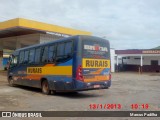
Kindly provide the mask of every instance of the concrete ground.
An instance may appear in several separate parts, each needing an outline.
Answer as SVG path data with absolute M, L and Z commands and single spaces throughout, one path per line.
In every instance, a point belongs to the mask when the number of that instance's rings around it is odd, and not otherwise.
M 113 107 L 115 108 L 109 110 L 133 110 L 133 111 L 138 110 L 160 111 L 160 74 L 146 73 L 148 74 L 128 73 L 130 72 L 124 73 L 113 73 L 112 76 L 112 84 L 111 88 L 103 90 L 96 90 L 80 92 L 78 94 L 64 93 L 60 93 L 56 95 L 44 95 L 42 94 L 40 89 L 38 89 L 27 87 L 18 86 L 16 87 L 12 87 L 8 86 L 8 83 L 6 77 L 6 73 L 2 72 L 0 74 L 0 111 L 15 111 L 13 110 L 20 111 L 56 111 L 87 111 L 91 110 L 95 111 L 92 109 L 90 109 L 90 104 L 102 104 L 103 108 L 106 104 L 112 105 L 110 104 L 120 104 L 122 108 L 118 109 L 118 107 Z M 146 108 L 141 107 L 141 106 L 136 109 L 132 109 L 131 105 L 133 104 L 139 104 L 137 105 L 147 104 L 149 105 L 148 109 Z M 97 110 L 109 111 L 108 109 L 100 108 L 96 109 Z M 121 119 L 126 120 L 131 119 L 129 118 L 118 118 Z M 149 118 L 152 119 L 159 119 L 157 118 Z M 68 119 L 72 119 L 70 118 L 65 118 Z M 102 118 L 100 119 L 104 119 L 106 118 Z M 113 119 L 115 118 L 111 118 L 109 119 Z M 57 118 L 60 119 L 62 118 Z M 72 118 L 75 119 L 77 118 Z M 95 119 L 97 118 L 92 118 Z

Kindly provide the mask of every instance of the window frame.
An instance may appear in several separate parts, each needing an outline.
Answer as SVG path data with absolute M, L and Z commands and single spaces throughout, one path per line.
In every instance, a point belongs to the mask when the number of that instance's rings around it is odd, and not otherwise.
M 41 54 L 42 48 L 42 46 L 38 46 L 40 47 L 36 47 L 35 50 L 35 51 L 34 64 L 41 64 L 41 56 L 42 52 Z M 39 49 L 40 49 L 39 57 L 39 61 L 37 63 L 36 60 L 36 50 Z
M 102 58 L 98 58 L 98 59 L 107 59 L 110 58 L 110 49 L 109 49 L 109 44 L 108 43 L 106 43 L 106 41 L 98 41 L 98 39 L 97 40 L 90 40 L 88 39 L 88 40 L 86 40 L 84 39 L 84 40 L 82 40 L 82 42 L 81 42 L 81 56 L 82 58 L 88 58 L 88 59 L 97 59 L 96 57 L 90 57 L 90 56 L 88 57 L 88 55 L 87 55 L 87 57 L 86 57 L 86 53 L 84 57 L 84 53 L 85 53 L 84 45 L 85 45 L 85 42 L 93 42 L 94 43 L 94 42 L 97 43 L 100 42 L 100 44 L 106 44 L 107 45 L 108 52 L 105 53 L 105 52 L 103 56 L 101 56 Z M 94 56 L 95 54 L 88 54 L 92 56 Z M 87 50 L 86 50 L 87 51 Z M 105 55 L 105 56 L 104 56 Z
M 29 64 L 29 51 L 30 53 L 29 49 L 25 49 L 27 50 L 24 50 L 24 59 L 22 65 L 23 64 Z M 28 57 L 27 61 L 24 61 L 25 59 L 25 52 L 27 52 L 28 50 Z
M 71 42 L 71 53 L 69 53 L 73 55 L 73 41 L 67 41 L 66 43 L 65 41 L 64 53 L 65 53 L 66 44 L 70 42 Z
M 17 63 L 22 64 L 23 64 L 24 60 L 25 50 L 21 50 L 19 53 L 19 59 L 18 57 L 19 61 L 18 59 L 19 62 Z M 21 54 L 23 51 L 23 60 L 21 61 L 20 62 L 21 58 Z
M 48 59 L 49 49 L 49 45 L 43 45 L 45 46 L 41 46 L 41 54 L 40 61 L 42 64 L 47 63 L 48 63 Z M 46 46 L 48 50 L 47 51 L 47 61 L 45 62 L 46 61 L 42 61 L 43 56 L 42 56 L 44 52 L 45 48 Z
M 56 52 L 56 63 L 62 63 L 67 61 L 73 57 L 74 45 L 74 44 L 73 40 L 67 40 L 69 41 L 58 42 L 57 45 L 56 49 L 57 47 Z M 66 43 L 69 43 L 67 42 L 71 42 L 72 46 L 71 51 L 71 56 L 69 58 L 65 58 L 65 56 L 68 56 L 66 55 L 65 54 L 65 49 Z M 64 45 L 63 53 L 64 55 L 58 56 L 57 57 L 57 53 L 58 45 L 61 44 L 63 43 Z M 58 57 L 60 57 L 63 56 L 62 60 L 58 61 Z
M 12 68 L 18 65 L 19 63 L 19 55 L 12 55 L 10 63 L 9 68 Z M 14 62 L 16 59 L 16 63 Z
M 34 48 L 30 48 L 32 49 L 29 49 L 28 62 L 28 64 L 34 64 L 35 62 L 35 55 L 36 49 Z M 33 49 L 34 51 L 34 56 L 33 54 L 34 59 L 33 57 L 33 62 L 30 63 L 30 53 Z
M 53 63 L 60 63 L 65 62 L 72 58 L 73 58 L 74 52 L 74 43 L 73 39 L 71 40 L 69 40 L 57 42 L 49 44 L 47 44 L 31 48 L 27 49 L 20 50 L 18 57 L 18 64 L 40 64 Z M 55 54 L 55 60 L 50 62 L 49 58 L 50 48 L 52 46 L 54 46 L 54 52 L 51 52 Z M 71 50 L 70 57 L 66 57 L 69 55 L 66 54 L 65 56 L 65 51 L 67 43 L 70 43 L 71 41 Z M 58 49 L 58 45 L 61 45 L 59 44 L 64 44 L 63 51 L 63 55 L 58 56 L 57 53 Z M 43 56 L 42 56 L 44 53 L 44 51 L 47 46 L 47 59 L 46 63 L 45 61 L 42 61 Z M 34 59 L 33 63 L 30 63 L 30 51 L 33 50 L 34 50 Z M 24 63 L 25 57 L 25 52 L 28 51 L 28 62 L 26 63 Z M 39 59 L 37 63 L 36 59 L 37 57 L 37 52 L 35 51 L 39 51 Z M 20 54 L 22 54 L 23 52 L 23 58 L 22 56 L 23 60 L 22 59 L 21 63 L 20 62 Z M 61 59 L 63 60 L 58 61 L 59 58 L 57 57 L 62 57 Z
M 55 63 L 56 61 L 57 49 L 57 43 L 54 43 L 48 46 L 48 63 Z M 49 57 L 50 49 L 51 46 L 54 46 L 54 50 L 55 54 L 54 52 L 55 56 L 54 61 L 50 61 L 50 57 L 49 59 L 50 55 Z

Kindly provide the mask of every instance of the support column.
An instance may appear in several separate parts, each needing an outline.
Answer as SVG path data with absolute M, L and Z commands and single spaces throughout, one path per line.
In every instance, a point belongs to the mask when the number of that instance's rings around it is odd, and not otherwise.
M 140 73 L 144 72 L 143 71 L 143 56 L 141 54 L 140 65 Z
M 119 63 L 118 60 L 118 56 L 117 54 L 117 58 L 116 63 L 117 61 L 116 68 L 117 73 L 119 70 L 119 65 L 118 67 Z
M 124 57 L 122 57 L 122 60 L 121 71 L 124 71 Z
M 4 70 L 3 61 L 3 42 L 4 41 L 0 40 L 0 70 Z

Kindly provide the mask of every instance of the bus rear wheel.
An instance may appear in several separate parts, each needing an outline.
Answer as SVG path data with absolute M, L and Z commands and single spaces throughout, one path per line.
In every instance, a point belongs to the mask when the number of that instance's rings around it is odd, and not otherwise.
M 15 85 L 14 86 L 14 81 L 11 76 L 10 78 L 9 76 L 8 84 L 9 82 L 9 86 L 14 87 Z
M 42 83 L 42 93 L 48 95 L 51 93 L 51 89 L 50 91 L 49 86 L 47 80 L 44 80 Z

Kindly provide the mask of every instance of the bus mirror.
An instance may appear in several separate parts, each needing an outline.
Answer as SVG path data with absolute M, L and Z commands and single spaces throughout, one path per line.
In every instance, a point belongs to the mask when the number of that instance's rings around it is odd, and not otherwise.
M 8 69 L 11 68 L 15 67 L 16 65 L 17 67 L 17 59 L 14 58 L 18 58 L 13 55 L 10 55 L 8 63 L 7 62 Z
M 12 58 L 12 55 L 9 56 L 9 61 L 7 62 L 10 62 Z
M 10 63 L 11 62 L 7 61 L 6 69 L 8 70 L 10 65 Z
M 9 59 L 7 63 L 7 68 L 8 70 L 11 66 L 11 64 L 13 56 L 12 53 L 9 57 Z

